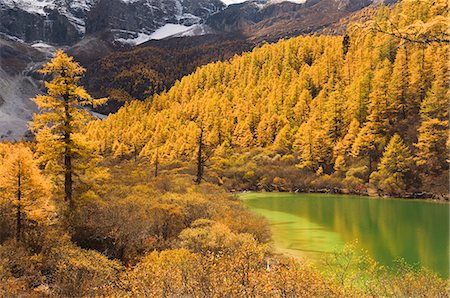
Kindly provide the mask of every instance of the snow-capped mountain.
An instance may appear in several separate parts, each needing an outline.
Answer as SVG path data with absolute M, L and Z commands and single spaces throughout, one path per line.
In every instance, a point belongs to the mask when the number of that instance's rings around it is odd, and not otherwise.
M 230 5 L 225 9 L 213 15 L 206 21 L 206 25 L 212 30 L 219 32 L 238 33 L 252 39 L 270 41 L 275 41 L 281 38 L 291 37 L 314 32 L 335 23 L 354 12 L 373 4 L 383 3 L 392 3 L 397 0 L 249 0 L 245 1 L 235 0 L 226 0 Z
M 282 21 L 293 20 L 288 26 L 290 31 L 297 30 L 296 20 L 304 19 L 305 13 L 314 17 L 310 20 L 313 24 L 318 22 L 329 23 L 326 19 L 331 15 L 330 22 L 334 21 L 347 13 L 362 8 L 372 3 L 388 0 L 0 0 L 0 33 L 27 43 L 43 42 L 58 46 L 75 44 L 88 34 L 99 35 L 111 41 L 126 44 L 137 45 L 152 39 L 159 39 L 171 36 L 184 36 L 223 32 L 238 32 L 248 36 L 267 28 L 270 22 L 270 30 L 263 30 L 266 35 Z M 309 11 L 304 11 L 309 7 L 313 8 Z M 283 23 L 281 31 L 286 27 Z
M 94 33 L 108 31 L 113 33 L 113 38 L 121 41 L 138 43 L 150 38 L 153 33 L 168 24 L 179 26 L 168 28 L 178 33 L 195 25 L 203 23 L 209 16 L 227 7 L 221 0 L 0 0 L 0 32 L 28 43 L 43 42 L 59 45 L 70 45 L 82 39 L 86 33 Z

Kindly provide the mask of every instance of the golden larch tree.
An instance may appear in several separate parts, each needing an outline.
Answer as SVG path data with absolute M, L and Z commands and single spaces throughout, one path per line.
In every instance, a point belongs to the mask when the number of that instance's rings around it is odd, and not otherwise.
M 33 159 L 33 153 L 28 147 L 21 143 L 13 145 L 7 144 L 0 144 L 0 149 L 4 154 L 0 154 L 0 201 L 4 200 L 0 206 L 5 207 L 4 213 L 15 213 L 15 236 L 17 241 L 20 241 L 27 222 L 34 222 L 40 224 L 45 224 L 49 221 L 53 208 L 50 199 L 50 195 L 51 185 L 42 174 L 38 167 Z
M 64 193 L 65 199 L 73 208 L 73 176 L 79 170 L 83 170 L 84 166 L 74 164 L 74 160 L 80 157 L 88 157 L 92 152 L 86 139 L 81 132 L 83 128 L 92 117 L 84 107 L 89 106 L 97 106 L 104 103 L 107 99 L 93 99 L 83 87 L 79 85 L 81 76 L 86 70 L 62 51 L 57 50 L 53 59 L 39 71 L 52 78 L 51 82 L 46 82 L 47 94 L 37 96 L 34 100 L 41 112 L 34 115 L 30 128 L 36 133 L 37 151 L 40 159 L 53 174 L 64 174 Z

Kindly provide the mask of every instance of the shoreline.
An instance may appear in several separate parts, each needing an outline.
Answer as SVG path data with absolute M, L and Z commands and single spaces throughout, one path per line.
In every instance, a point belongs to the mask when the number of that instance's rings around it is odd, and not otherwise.
M 335 189 L 309 190 L 294 190 L 296 191 L 288 190 L 272 190 L 274 191 L 260 190 L 245 189 L 237 191 L 235 190 L 229 192 L 234 195 L 238 195 L 246 193 L 279 193 L 302 194 L 317 194 L 344 195 L 365 197 L 371 199 L 393 199 L 398 200 L 413 201 L 428 202 L 433 203 L 450 205 L 450 197 L 449 195 L 425 193 L 415 193 L 409 194 L 405 196 L 388 196 L 372 195 L 367 192 L 347 192 L 339 189 Z M 413 196 L 417 194 L 423 194 L 427 196 Z

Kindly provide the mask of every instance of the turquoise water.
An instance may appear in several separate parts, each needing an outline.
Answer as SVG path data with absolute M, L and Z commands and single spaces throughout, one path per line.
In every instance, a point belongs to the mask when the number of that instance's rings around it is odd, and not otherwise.
M 376 260 L 383 264 L 389 265 L 397 258 L 403 258 L 409 263 L 413 264 L 417 263 L 436 272 L 443 277 L 449 277 L 449 205 L 423 201 L 392 199 L 373 199 L 365 197 L 321 194 L 263 193 L 246 193 L 239 196 L 246 206 L 253 211 L 267 218 L 271 226 L 275 246 L 278 251 L 296 256 L 317 258 L 321 255 L 341 248 L 347 243 L 357 241 L 359 247 L 365 249 Z

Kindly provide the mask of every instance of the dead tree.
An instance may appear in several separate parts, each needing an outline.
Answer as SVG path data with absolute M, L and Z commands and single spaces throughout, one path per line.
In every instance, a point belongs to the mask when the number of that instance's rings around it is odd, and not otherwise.
M 197 176 L 195 182 L 200 185 L 203 179 L 204 171 L 204 165 L 206 161 L 203 155 L 204 145 L 203 141 L 204 129 L 202 125 L 200 129 L 200 134 L 198 140 L 197 162 Z
M 159 152 L 157 148 L 156 153 L 155 160 L 155 164 L 154 164 L 155 166 L 154 177 L 158 177 L 159 171 Z

